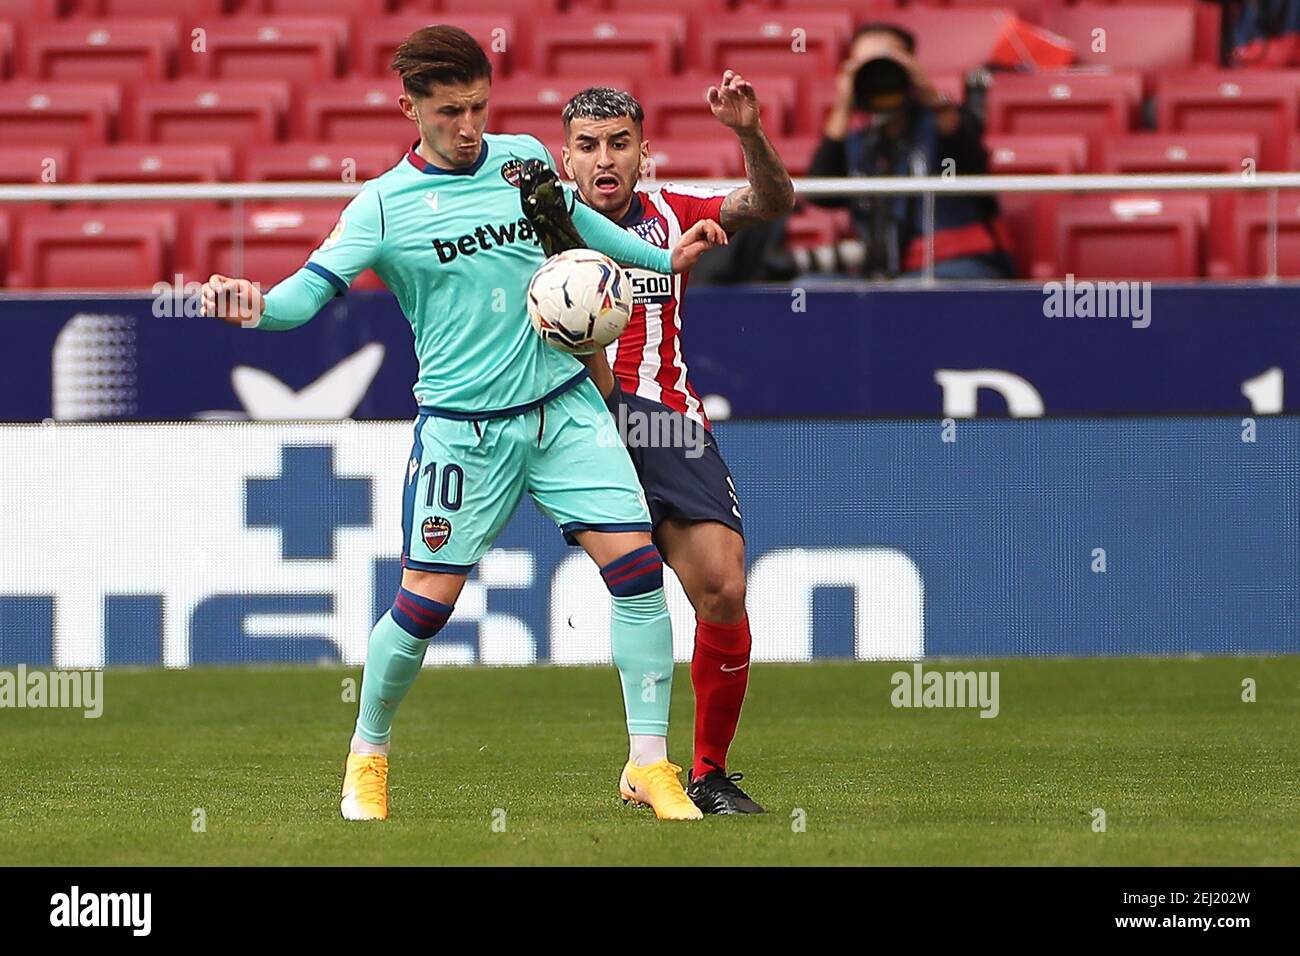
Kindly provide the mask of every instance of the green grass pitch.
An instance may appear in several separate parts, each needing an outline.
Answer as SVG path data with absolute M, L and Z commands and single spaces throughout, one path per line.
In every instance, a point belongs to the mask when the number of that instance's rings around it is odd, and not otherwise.
M 360 671 L 336 668 L 109 671 L 104 678 L 104 715 L 95 721 L 65 710 L 0 710 L 0 762 L 6 781 L 0 807 L 0 862 L 13 865 L 248 864 L 872 864 L 1295 865 L 1300 859 L 1300 657 L 1180 660 L 1043 660 L 927 662 L 927 670 L 989 669 L 1000 673 L 1000 715 L 982 720 L 974 710 L 893 708 L 890 675 L 910 665 L 846 663 L 756 665 L 732 763 L 769 814 L 668 824 L 618 801 L 615 784 L 626 750 L 617 680 L 611 668 L 427 669 L 398 714 L 392 762 L 393 815 L 386 824 L 346 824 L 336 813 L 342 763 L 356 704 L 343 702 L 343 682 Z M 691 700 L 688 672 L 677 668 L 670 752 L 680 764 L 689 760 Z M 1242 679 L 1256 681 L 1258 702 L 1242 702 Z M 1093 808 L 1106 811 L 1106 832 L 1093 830 Z M 206 832 L 193 832 L 196 807 L 206 816 Z

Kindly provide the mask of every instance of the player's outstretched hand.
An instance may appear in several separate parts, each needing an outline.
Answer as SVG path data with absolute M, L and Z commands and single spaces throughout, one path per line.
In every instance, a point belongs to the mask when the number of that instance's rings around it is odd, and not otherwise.
M 263 305 L 262 295 L 257 286 L 248 280 L 213 274 L 201 288 L 202 315 L 216 317 L 235 325 L 255 324 L 261 317 Z
M 759 124 L 760 109 L 755 91 L 752 85 L 739 74 L 731 70 L 725 70 L 720 86 L 711 86 L 707 91 L 707 99 L 714 116 L 726 126 L 735 130 L 755 130 Z
M 683 273 L 693 268 L 703 254 L 712 247 L 726 245 L 728 241 L 725 230 L 714 220 L 700 220 L 682 235 L 672 252 L 672 267 L 674 273 Z

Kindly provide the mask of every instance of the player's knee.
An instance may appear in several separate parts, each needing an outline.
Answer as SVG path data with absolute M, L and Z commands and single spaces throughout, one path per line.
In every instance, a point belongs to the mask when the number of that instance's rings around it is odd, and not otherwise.
M 648 593 L 663 587 L 663 562 L 657 547 L 650 544 L 635 549 L 600 568 L 600 573 L 613 597 L 629 597 Z
M 410 635 L 419 639 L 429 639 L 436 635 L 446 623 L 454 608 L 405 588 L 399 588 L 391 610 L 392 619 Z
M 714 623 L 731 624 L 739 622 L 745 615 L 746 583 L 743 571 L 739 573 L 719 572 L 705 576 L 692 596 L 698 616 L 702 619 Z

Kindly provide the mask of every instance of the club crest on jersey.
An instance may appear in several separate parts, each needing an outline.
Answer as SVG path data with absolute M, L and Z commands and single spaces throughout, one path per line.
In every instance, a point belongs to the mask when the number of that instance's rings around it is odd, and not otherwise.
M 437 552 L 450 538 L 452 531 L 452 527 L 449 520 L 441 516 L 431 516 L 424 519 L 421 530 L 424 542 L 431 552 Z
M 516 159 L 512 159 L 503 164 L 500 171 L 503 178 L 511 185 L 517 188 L 519 187 L 523 164 L 523 161 Z
M 667 233 L 660 218 L 655 217 L 645 219 L 631 226 L 633 232 L 646 242 L 662 247 L 667 245 Z

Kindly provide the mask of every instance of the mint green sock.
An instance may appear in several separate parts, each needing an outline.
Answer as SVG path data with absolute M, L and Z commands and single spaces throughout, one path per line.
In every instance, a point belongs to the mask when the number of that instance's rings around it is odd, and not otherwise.
M 614 596 L 611 629 L 612 656 L 621 678 L 629 734 L 667 736 L 673 667 L 671 624 L 663 588 L 648 593 L 624 597 Z
M 430 640 L 415 638 L 395 622 L 389 610 L 375 625 L 370 635 L 361 689 L 359 714 L 355 729 L 358 736 L 367 742 L 378 745 L 389 743 L 393 717 L 398 706 L 407 693 L 419 674 Z

